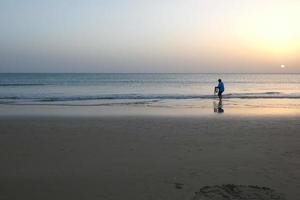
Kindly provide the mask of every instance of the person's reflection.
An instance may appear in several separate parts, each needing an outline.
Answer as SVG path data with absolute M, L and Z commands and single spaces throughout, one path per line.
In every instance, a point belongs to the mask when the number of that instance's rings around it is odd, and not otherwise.
M 213 102 L 214 108 L 214 112 L 217 113 L 224 113 L 223 104 L 222 105 L 222 100 L 220 99 L 218 103 L 215 101 Z

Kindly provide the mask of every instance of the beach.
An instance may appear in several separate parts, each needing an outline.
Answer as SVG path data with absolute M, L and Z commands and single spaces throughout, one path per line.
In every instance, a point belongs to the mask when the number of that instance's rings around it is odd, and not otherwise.
M 0 177 L 1 199 L 105 199 L 109 200 L 130 199 L 142 200 L 159 199 L 195 199 L 195 194 L 201 187 L 226 184 L 245 185 L 251 185 L 270 188 L 283 195 L 286 199 L 293 200 L 299 198 L 300 176 L 300 159 L 299 136 L 300 121 L 299 115 L 233 115 L 217 114 L 215 115 L 187 116 L 183 115 L 161 116 L 157 115 L 103 116 L 80 117 L 76 116 L 1 116 L 0 121 L 0 155 Z
M 34 1 L 0 0 L 0 138 L 0 200 L 300 200 L 300 194 L 300 11 L 300 0 L 288 1 L 231 0 L 143 1 L 56 0 Z
M 0 199 L 49 200 L 56 199 L 121 200 L 219 200 L 229 199 L 246 200 L 250 199 L 271 200 L 296 200 L 300 194 L 300 152 L 299 143 L 300 115 L 299 92 L 300 74 L 221 74 L 225 81 L 225 91 L 221 102 L 213 90 L 219 74 L 89 74 L 82 73 L 54 74 L 49 73 L 39 74 L 32 74 L 0 74 Z

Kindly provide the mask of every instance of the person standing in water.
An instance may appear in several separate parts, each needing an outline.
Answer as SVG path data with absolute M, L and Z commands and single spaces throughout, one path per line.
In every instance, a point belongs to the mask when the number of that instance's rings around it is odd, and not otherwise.
M 218 96 L 220 101 L 222 100 L 222 93 L 223 93 L 225 89 L 224 84 L 220 78 L 218 81 L 218 86 L 215 87 L 215 92 L 218 92 Z

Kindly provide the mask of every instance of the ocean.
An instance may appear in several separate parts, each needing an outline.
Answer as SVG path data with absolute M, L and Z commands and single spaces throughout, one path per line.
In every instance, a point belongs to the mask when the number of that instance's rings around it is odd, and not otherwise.
M 217 84 L 217 80 L 221 78 L 225 84 L 224 101 L 229 103 L 244 102 L 240 100 L 251 100 L 258 105 L 259 100 L 263 99 L 268 100 L 285 100 L 285 106 L 300 106 L 297 99 L 300 99 L 300 74 L 158 74 L 134 74 L 118 73 L 114 74 L 96 73 L 2 73 L 0 76 L 0 104 L 11 104 L 26 105 L 30 104 L 39 105 L 66 105 L 70 106 L 74 105 L 79 106 L 93 105 L 97 106 L 106 105 L 122 104 L 126 105 L 131 104 L 162 107 L 190 107 L 201 105 L 197 102 L 213 100 L 217 98 L 214 93 L 214 88 Z

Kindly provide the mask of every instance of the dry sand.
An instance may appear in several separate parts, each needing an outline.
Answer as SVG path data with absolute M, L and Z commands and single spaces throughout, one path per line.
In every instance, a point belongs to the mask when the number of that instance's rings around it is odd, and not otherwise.
M 95 117 L 91 118 L 53 117 L 1 117 L 0 122 L 0 199 L 45 200 L 75 199 L 86 200 L 100 199 L 107 200 L 182 200 L 201 199 L 199 195 L 200 188 L 215 189 L 209 186 L 228 184 L 243 185 L 241 190 L 247 185 L 271 188 L 278 194 L 283 194 L 288 200 L 298 200 L 300 195 L 300 122 L 299 117 L 189 117 L 127 117 Z

